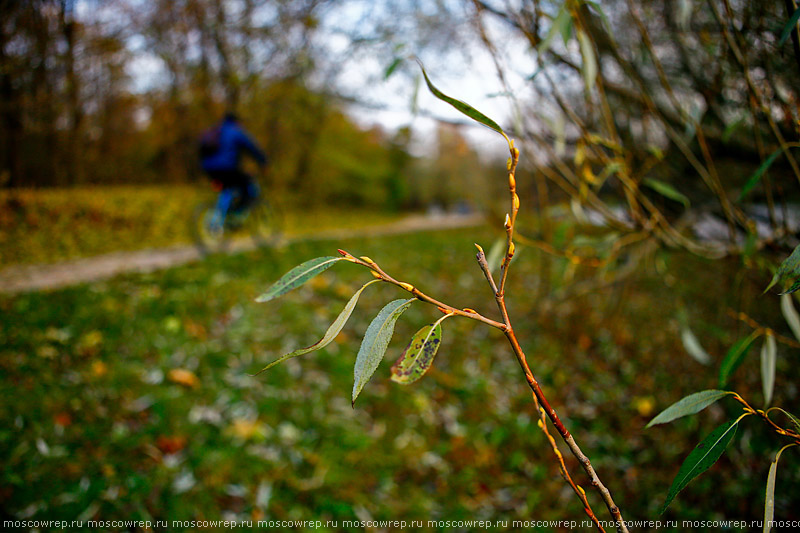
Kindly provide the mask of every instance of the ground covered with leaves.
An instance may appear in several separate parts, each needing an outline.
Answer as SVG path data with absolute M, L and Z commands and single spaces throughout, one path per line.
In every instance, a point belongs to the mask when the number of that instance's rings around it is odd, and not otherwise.
M 354 360 L 366 326 L 386 302 L 406 295 L 393 286 L 368 286 L 343 333 L 328 348 L 287 361 L 254 378 L 250 375 L 282 354 L 318 341 L 350 296 L 371 277 L 365 270 L 344 262 L 283 297 L 262 305 L 253 300 L 281 275 L 306 259 L 335 253 L 337 246 L 378 261 L 387 272 L 452 305 L 473 308 L 494 317 L 494 302 L 474 259 L 474 241 L 488 249 L 498 235 L 487 229 L 423 233 L 337 242 L 297 242 L 285 248 L 223 256 L 153 274 L 128 276 L 53 292 L 0 297 L 0 513 L 5 517 L 44 519 L 246 520 L 277 519 L 339 521 L 338 532 L 344 520 L 509 520 L 584 520 L 582 507 L 562 480 L 533 410 L 530 393 L 501 333 L 465 319 L 452 318 L 443 324 L 443 341 L 432 370 L 420 381 L 407 387 L 389 381 L 389 368 L 417 329 L 441 316 L 436 309 L 416 302 L 399 320 L 385 360 L 351 409 Z M 629 520 L 658 519 L 657 512 L 683 459 L 704 436 L 741 409 L 726 399 L 695 416 L 645 430 L 644 425 L 661 410 L 691 392 L 717 387 L 717 368 L 728 347 L 752 330 L 727 310 L 745 310 L 753 319 L 790 337 L 774 295 L 759 296 L 769 275 L 742 268 L 737 260 L 711 262 L 670 251 L 642 256 L 635 272 L 611 284 L 598 282 L 597 268 L 520 245 L 507 292 L 513 322 L 537 378 Z M 768 466 L 781 441 L 754 419 L 745 421 L 725 455 L 711 470 L 687 486 L 661 520 L 762 519 Z M 799 519 L 800 459 L 788 449 L 778 470 L 776 519 Z M 797 406 L 797 349 L 780 343 L 775 405 Z M 733 388 L 757 405 L 761 400 L 758 357 L 754 349 L 730 381 Z M 681 319 L 687 321 L 713 359 L 706 367 L 688 355 L 680 340 Z M 608 517 L 576 463 L 567 455 L 574 478 L 586 488 L 598 517 Z M 561 229 L 559 239 L 575 242 L 570 229 Z

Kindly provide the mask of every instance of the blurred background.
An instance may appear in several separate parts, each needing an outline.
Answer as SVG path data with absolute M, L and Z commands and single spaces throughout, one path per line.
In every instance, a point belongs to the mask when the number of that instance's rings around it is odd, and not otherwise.
M 652 416 L 689 393 L 712 388 L 734 389 L 755 406 L 775 405 L 797 414 L 797 340 L 790 299 L 762 293 L 778 264 L 797 246 L 800 127 L 800 41 L 797 2 L 581 0 L 176 0 L 34 0 L 0 3 L 0 273 L 112 253 L 192 244 L 191 213 L 215 195 L 199 166 L 198 139 L 231 110 L 271 160 L 260 180 L 265 195 L 282 209 L 288 241 L 282 246 L 221 255 L 147 274 L 132 273 L 60 289 L 0 294 L 0 508 L 3 519 L 450 519 L 533 520 L 582 517 L 582 507 L 563 482 L 541 431 L 521 374 L 501 334 L 450 319 L 435 366 L 425 379 L 407 388 L 391 383 L 384 363 L 352 411 L 348 401 L 354 356 L 368 322 L 388 300 L 402 296 L 387 287 L 370 288 L 336 343 L 254 378 L 249 375 L 280 355 L 318 340 L 352 293 L 371 277 L 349 265 L 339 266 L 279 301 L 256 305 L 254 298 L 294 265 L 342 248 L 372 257 L 393 275 L 456 307 L 473 307 L 491 316 L 494 304 L 472 254 L 478 241 L 493 261 L 502 253 L 502 222 L 508 207 L 505 141 L 432 96 L 422 79 L 417 57 L 438 89 L 475 107 L 502 125 L 522 153 L 516 181 L 522 202 L 515 259 L 507 292 L 512 316 L 536 376 L 629 519 L 654 518 L 682 461 L 701 439 L 742 409 L 727 399 L 695 417 L 644 430 Z M 677 496 L 664 519 L 762 519 L 769 461 L 788 440 L 747 418 L 721 461 Z M 776 519 L 798 519 L 800 479 L 796 449 L 781 459 L 776 486 Z M 386 358 L 395 360 L 412 334 L 437 314 L 419 304 L 404 314 Z M 368 232 L 374 225 L 401 224 L 410 214 L 429 216 L 428 231 L 407 231 L 388 237 Z M 778 341 L 774 389 L 767 392 L 758 353 L 768 336 Z M 447 213 L 485 218 L 459 230 L 436 229 Z M 753 334 L 757 339 L 733 362 L 731 348 Z M 589 489 L 576 462 L 567 461 L 577 481 Z M 326 230 L 342 231 L 334 241 L 318 238 Z

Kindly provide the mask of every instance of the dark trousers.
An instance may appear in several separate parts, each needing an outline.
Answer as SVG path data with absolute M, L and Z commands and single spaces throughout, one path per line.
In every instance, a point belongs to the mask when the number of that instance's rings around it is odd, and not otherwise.
M 223 189 L 232 189 L 236 191 L 238 198 L 234 201 L 233 208 L 235 210 L 246 208 L 259 196 L 258 188 L 253 179 L 246 173 L 238 169 L 225 171 L 216 171 L 208 172 L 208 175 L 211 180 L 220 184 Z

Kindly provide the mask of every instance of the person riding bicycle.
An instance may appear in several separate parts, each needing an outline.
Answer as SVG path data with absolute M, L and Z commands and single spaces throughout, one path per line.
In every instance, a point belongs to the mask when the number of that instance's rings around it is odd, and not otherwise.
M 258 198 L 260 191 L 254 179 L 240 168 L 240 155 L 245 153 L 255 160 L 263 170 L 267 164 L 268 159 L 242 127 L 236 114 L 228 112 L 217 126 L 203 134 L 200 143 L 201 167 L 210 179 L 221 186 L 222 190 L 217 203 L 217 211 L 222 217 L 226 216 L 234 200 L 238 198 L 238 202 L 234 207 L 234 212 L 243 212 Z

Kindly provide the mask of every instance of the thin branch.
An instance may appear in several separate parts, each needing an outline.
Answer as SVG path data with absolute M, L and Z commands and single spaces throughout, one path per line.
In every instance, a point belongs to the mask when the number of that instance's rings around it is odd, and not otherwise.
M 535 394 L 532 394 L 534 404 L 540 419 L 538 425 L 542 430 L 551 446 L 555 456 L 559 462 L 559 467 L 562 475 L 584 505 L 584 510 L 599 531 L 605 533 L 604 529 L 597 518 L 594 514 L 589 503 L 584 489 L 578 485 L 573 481 L 567 468 L 562 454 L 559 449 L 555 440 L 548 431 L 546 414 L 539 404 Z
M 800 343 L 792 339 L 779 334 L 770 328 L 763 326 L 756 321 L 744 312 L 736 312 L 733 308 L 728 308 L 727 313 L 733 318 L 743 322 L 755 330 L 766 332 L 772 335 L 776 340 L 793 348 L 800 348 Z
M 445 314 L 449 313 L 479 321 L 503 331 L 508 327 L 505 324 L 491 319 L 484 316 L 470 308 L 459 309 L 439 301 L 427 295 L 409 283 L 399 281 L 389 275 L 384 271 L 371 259 L 367 257 L 357 258 L 342 249 L 338 251 L 344 258 L 350 262 L 366 267 L 372 271 L 374 276 L 383 281 L 397 286 L 410 293 L 418 299 L 435 306 L 441 310 Z
M 513 329 L 509 328 L 505 332 L 514 353 L 524 373 L 529 386 L 554 426 L 570 449 L 571 453 L 576 457 L 591 481 L 592 486 L 597 490 L 616 522 L 617 532 L 622 533 L 629 533 L 619 508 L 615 503 L 610 492 L 601 481 L 588 458 L 582 451 L 557 414 L 546 398 L 538 382 L 533 375 L 528 364 L 524 353 L 514 333 Z

